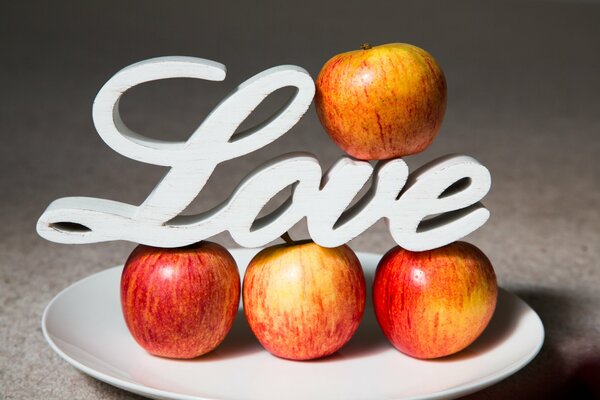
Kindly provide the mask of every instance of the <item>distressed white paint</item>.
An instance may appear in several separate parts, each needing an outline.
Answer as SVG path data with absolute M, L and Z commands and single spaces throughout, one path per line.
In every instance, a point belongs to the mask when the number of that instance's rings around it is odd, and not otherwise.
M 172 167 L 144 202 L 138 206 L 102 199 L 78 197 L 61 198 L 51 203 L 38 221 L 37 232 L 48 240 L 64 243 L 89 243 L 114 240 L 125 240 L 162 247 L 174 247 L 190 244 L 228 230 L 237 243 L 246 247 L 258 247 L 271 242 L 306 216 L 310 237 L 320 245 L 331 247 L 346 243 L 364 231 L 381 218 L 386 218 L 392 237 L 400 246 L 417 251 L 438 247 L 459 239 L 483 225 L 490 214 L 479 202 L 489 190 L 491 182 L 488 170 L 474 159 L 466 156 L 447 156 L 429 163 L 409 176 L 407 166 L 402 158 L 381 162 L 374 168 L 368 162 L 342 157 L 324 176 L 316 157 L 305 153 L 291 153 L 272 160 L 248 175 L 239 185 L 227 201 L 209 212 L 192 216 L 179 215 L 200 192 L 219 163 L 245 155 L 267 145 L 288 131 L 305 113 L 314 96 L 314 83 L 306 71 L 298 66 L 280 66 L 263 71 L 240 85 L 213 110 L 186 142 L 167 142 L 148 138 L 134 132 L 125 125 L 119 115 L 119 98 L 129 88 L 148 81 L 180 77 L 223 81 L 226 67 L 213 61 L 187 57 L 164 57 L 141 62 L 123 69 L 107 82 L 97 95 L 93 109 L 94 122 L 101 137 L 111 148 L 127 157 L 147 163 Z M 260 125 L 234 136 L 236 129 L 267 96 L 276 90 L 288 86 L 296 87 L 297 93 L 280 111 Z M 273 213 L 257 220 L 257 215 L 274 195 L 290 185 L 294 188 L 287 201 Z M 372 179 L 371 188 L 355 205 L 348 207 L 368 180 Z M 455 183 L 469 180 L 450 194 L 446 189 Z M 438 215 L 434 219 L 421 222 L 428 217 Z

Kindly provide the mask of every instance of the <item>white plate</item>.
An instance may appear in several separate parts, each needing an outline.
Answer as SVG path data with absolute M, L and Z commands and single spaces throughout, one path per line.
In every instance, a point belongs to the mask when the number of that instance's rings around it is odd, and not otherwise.
M 370 304 L 357 334 L 342 350 L 329 358 L 308 362 L 286 361 L 273 356 L 264 350 L 252 335 L 240 310 L 230 334 L 214 352 L 190 361 L 172 360 L 151 356 L 138 346 L 128 332 L 121 313 L 119 295 L 119 283 L 122 267 L 114 267 L 81 280 L 59 293 L 48 305 L 42 319 L 43 332 L 50 345 L 61 357 L 80 370 L 107 383 L 144 396 L 163 399 L 333 399 L 424 399 L 453 398 L 480 390 L 516 372 L 536 356 L 544 341 L 544 330 L 540 318 L 524 301 L 501 289 L 495 314 L 488 328 L 474 344 L 458 354 L 438 360 L 424 361 L 410 358 L 392 348 L 378 328 Z M 369 287 L 380 255 L 359 253 Z M 242 272 L 257 250 L 231 250 Z

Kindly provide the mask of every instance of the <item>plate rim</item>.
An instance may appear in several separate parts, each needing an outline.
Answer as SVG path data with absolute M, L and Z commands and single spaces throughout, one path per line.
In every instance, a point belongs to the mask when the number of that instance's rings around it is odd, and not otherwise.
M 68 363 L 77 369 L 96 379 L 121 389 L 143 396 L 153 396 L 170 399 L 193 400 L 227 400 L 223 398 L 219 398 L 191 395 L 158 389 L 138 383 L 115 377 L 89 367 L 65 353 L 54 341 L 48 331 L 47 323 L 49 312 L 54 304 L 67 292 L 79 285 L 83 284 L 101 274 L 107 273 L 112 270 L 124 268 L 124 264 L 118 264 L 94 273 L 79 280 L 69 285 L 56 294 L 45 307 L 41 320 L 42 333 L 52 350 Z M 493 385 L 519 371 L 531 362 L 539 353 L 545 341 L 545 331 L 543 323 L 538 313 L 525 301 L 513 293 L 500 287 L 499 289 L 514 297 L 527 306 L 533 314 L 535 323 L 539 329 L 540 337 L 539 341 L 533 350 L 525 356 L 490 375 L 462 385 L 431 393 L 425 396 L 397 397 L 392 398 L 399 400 L 408 400 L 453 398 L 469 394 Z M 384 255 L 371 252 L 355 251 L 358 257 L 380 257 Z M 250 252 L 256 249 L 232 248 L 229 252 Z

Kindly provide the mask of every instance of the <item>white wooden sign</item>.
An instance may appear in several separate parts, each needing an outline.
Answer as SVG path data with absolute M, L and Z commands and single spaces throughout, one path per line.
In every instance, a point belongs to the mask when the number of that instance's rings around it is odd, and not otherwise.
M 82 197 L 61 198 L 51 203 L 39 219 L 36 230 L 43 238 L 60 243 L 89 243 L 116 240 L 124 240 L 161 247 L 175 247 L 191 244 L 227 230 L 238 244 L 245 247 L 263 246 L 280 236 L 306 216 L 310 237 L 318 244 L 328 247 L 342 245 L 360 234 L 381 218 L 386 218 L 392 238 L 403 248 L 420 251 L 439 247 L 457 240 L 482 226 L 489 217 L 489 211 L 479 202 L 491 188 L 490 172 L 474 158 L 460 155 L 445 156 L 431 162 L 409 175 L 408 167 L 402 158 L 381 162 L 374 168 L 368 162 L 342 157 L 323 175 L 319 162 L 312 154 L 290 153 L 271 160 L 248 175 L 226 201 L 209 212 L 191 216 L 179 215 L 200 192 L 219 163 L 242 156 L 268 145 L 291 129 L 308 109 L 314 94 L 314 81 L 304 69 L 290 65 L 279 66 L 263 71 L 241 84 L 212 111 L 186 142 L 169 142 L 148 138 L 129 129 L 119 116 L 119 101 L 124 92 L 140 83 L 169 78 L 192 78 L 219 81 L 226 77 L 225 66 L 210 60 L 188 57 L 161 57 L 134 64 L 118 72 L 99 91 L 93 106 L 93 119 L 99 135 L 113 149 L 124 156 L 146 163 L 170 167 L 169 171 L 140 206 L 103 199 Z M 267 121 L 247 131 L 233 135 L 237 128 L 266 97 L 277 89 L 291 86 L 297 89 L 295 96 Z M 287 201 L 273 213 L 257 220 L 257 215 L 274 195 L 292 184 L 294 189 Z M 348 206 L 370 178 L 372 187 L 353 207 Z

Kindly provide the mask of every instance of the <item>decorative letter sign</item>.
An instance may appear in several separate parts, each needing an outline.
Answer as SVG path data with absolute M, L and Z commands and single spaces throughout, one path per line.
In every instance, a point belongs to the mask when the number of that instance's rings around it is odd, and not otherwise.
M 330 247 L 342 245 L 360 234 L 381 218 L 386 218 L 392 237 L 401 247 L 416 251 L 432 249 L 458 240 L 483 225 L 489 217 L 489 211 L 479 202 L 491 188 L 490 171 L 469 156 L 446 156 L 433 161 L 409 175 L 408 167 L 402 159 L 389 160 L 373 166 L 368 162 L 342 157 L 324 175 L 316 157 L 306 153 L 290 153 L 276 158 L 249 174 L 226 201 L 211 211 L 197 215 L 179 215 L 202 189 L 219 163 L 242 156 L 268 145 L 291 129 L 308 109 L 314 94 L 314 82 L 304 68 L 288 65 L 274 67 L 258 74 L 241 84 L 212 111 L 186 142 L 171 142 L 151 139 L 130 130 L 119 116 L 119 100 L 125 91 L 141 83 L 168 78 L 192 78 L 219 81 L 225 78 L 226 66 L 209 60 L 187 57 L 163 57 L 148 60 L 126 67 L 109 80 L 99 92 L 93 105 L 93 119 L 99 135 L 114 150 L 127 157 L 146 163 L 170 167 L 169 171 L 141 205 L 137 206 L 104 199 L 80 197 L 61 198 L 51 203 L 37 223 L 38 234 L 49 240 L 64 243 L 89 243 L 116 240 L 124 240 L 161 247 L 174 247 L 187 245 L 228 230 L 239 245 L 247 247 L 263 246 L 280 236 L 306 216 L 310 237 L 320 245 Z M 267 96 L 278 89 L 290 86 L 296 88 L 296 95 L 268 120 L 251 129 L 234 135 L 237 128 Z M 291 185 L 292 193 L 285 203 L 269 215 L 257 219 L 258 214 L 274 195 Z M 370 179 L 371 189 L 351 207 L 352 201 Z

